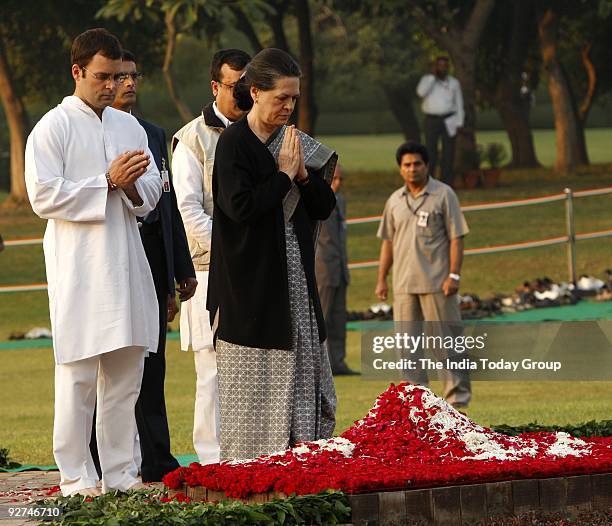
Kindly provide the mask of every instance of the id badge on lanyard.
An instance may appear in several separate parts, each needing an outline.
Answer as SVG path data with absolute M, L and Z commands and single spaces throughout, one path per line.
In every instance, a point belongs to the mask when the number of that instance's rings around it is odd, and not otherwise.
M 423 211 L 418 211 L 417 214 L 417 225 L 420 227 L 426 227 L 428 222 L 429 212 Z
M 169 173 L 166 167 L 166 162 L 164 158 L 162 158 L 162 165 L 161 176 L 162 180 L 163 192 L 167 193 L 170 192 L 170 182 Z
M 422 227 L 427 227 L 430 212 L 424 211 L 419 210 L 425 202 L 427 198 L 427 194 L 426 194 L 420 204 L 414 210 L 410 205 L 408 200 L 408 196 L 406 194 L 406 204 L 408 208 L 413 215 L 417 217 L 417 226 Z

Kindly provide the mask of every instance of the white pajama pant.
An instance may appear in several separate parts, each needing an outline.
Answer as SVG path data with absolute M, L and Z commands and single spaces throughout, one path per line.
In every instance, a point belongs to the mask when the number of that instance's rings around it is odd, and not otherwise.
M 194 447 L 199 460 L 202 465 L 220 462 L 220 415 L 218 385 L 216 355 L 212 347 L 193 352 L 196 372 L 196 394 L 194 416 L 193 441 Z
M 53 440 L 53 453 L 61 475 L 60 488 L 64 496 L 82 489 L 96 486 L 98 478 L 89 449 L 94 409 L 97 399 L 96 418 L 96 429 L 98 449 L 102 473 L 102 491 L 119 490 L 125 491 L 138 482 L 136 466 L 134 460 L 134 435 L 136 431 L 135 406 L 140 391 L 145 357 L 144 347 L 126 347 L 93 357 L 64 364 L 55 364 L 55 410 Z
M 196 374 L 196 394 L 194 414 L 193 443 L 195 451 L 201 464 L 217 463 L 220 459 L 220 420 L 216 354 L 213 347 L 213 333 L 210 326 L 209 313 L 206 307 L 208 276 L 208 271 L 196 271 L 198 286 L 194 295 L 191 299 L 181 304 L 180 324 L 181 342 L 181 349 L 187 351 L 190 347 L 194 352 L 194 358 Z

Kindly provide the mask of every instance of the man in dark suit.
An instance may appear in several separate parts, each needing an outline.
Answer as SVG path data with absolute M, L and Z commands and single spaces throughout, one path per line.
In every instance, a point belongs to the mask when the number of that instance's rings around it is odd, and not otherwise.
M 159 306 L 159 341 L 157 353 L 152 353 L 146 358 L 140 394 L 136 406 L 136 417 L 141 455 L 140 471 L 143 482 L 160 481 L 165 474 L 179 467 L 177 460 L 171 455 L 169 433 L 164 396 L 166 331 L 168 322 L 173 320 L 178 310 L 175 295 L 175 280 L 179 285 L 177 289 L 180 301 L 186 301 L 194 295 L 197 283 L 183 224 L 177 205 L 175 192 L 169 176 L 170 163 L 168 157 L 166 136 L 163 129 L 139 118 L 137 119 L 147 134 L 149 148 L 163 180 L 163 192 L 156 208 L 146 216 L 138 219 L 140 234 L 153 277 Z M 137 71 L 135 55 L 123 49 L 123 71 L 129 76 L 118 88 L 113 107 L 130 113 L 136 102 L 136 93 L 138 82 L 143 75 Z
M 316 249 L 315 270 L 319 294 L 327 331 L 327 347 L 333 375 L 350 375 L 359 374 L 350 369 L 345 362 L 346 350 L 346 292 L 350 280 L 349 275 L 346 242 L 346 206 L 344 198 L 339 192 L 343 176 L 341 166 L 337 165 L 332 181 L 331 187 L 336 195 L 336 206 L 327 220 L 322 223 Z

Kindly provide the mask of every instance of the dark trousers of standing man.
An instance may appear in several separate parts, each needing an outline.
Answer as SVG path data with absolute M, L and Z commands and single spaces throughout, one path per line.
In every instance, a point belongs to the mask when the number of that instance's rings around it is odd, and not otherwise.
M 346 294 L 347 286 L 343 281 L 339 286 L 334 287 L 330 286 L 319 286 L 319 293 L 321 306 L 326 324 L 328 353 L 332 371 L 335 375 L 346 367 L 345 359 L 346 355 Z
M 141 235 L 144 248 L 151 270 L 156 290 L 159 309 L 159 339 L 157 353 L 150 353 L 145 359 L 143 377 L 140 394 L 135 407 L 135 413 L 142 458 L 140 469 L 143 482 L 159 482 L 165 474 L 179 467 L 179 463 L 170 453 L 170 441 L 164 393 L 164 385 L 166 365 L 165 354 L 167 323 L 167 306 L 166 263 L 160 222 L 149 224 L 143 223 L 141 227 Z M 101 476 L 95 433 L 95 418 L 90 448 L 97 472 Z
M 160 481 L 165 474 L 179 467 L 179 463 L 170 453 L 170 441 L 164 391 L 165 372 L 166 368 L 165 355 L 167 324 L 167 270 L 160 222 L 150 224 L 144 223 L 140 231 L 147 258 L 150 264 L 156 291 L 159 308 L 159 340 L 157 353 L 150 353 L 145 360 L 141 391 L 136 404 L 136 420 L 139 436 L 142 456 L 141 473 L 143 482 Z
M 448 185 L 452 185 L 453 179 L 453 174 L 454 146 L 455 138 L 449 136 L 444 120 L 452 114 L 448 114 L 441 116 L 431 115 L 427 114 L 424 123 L 426 145 L 429 155 L 429 172 L 434 178 L 438 160 L 438 143 L 441 138 L 442 143 L 441 162 L 441 180 Z

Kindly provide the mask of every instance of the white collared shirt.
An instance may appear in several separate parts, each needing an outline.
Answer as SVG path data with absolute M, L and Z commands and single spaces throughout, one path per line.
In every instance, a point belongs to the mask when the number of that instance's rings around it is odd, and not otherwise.
M 217 106 L 215 102 L 217 101 L 213 102 L 213 110 L 217 117 L 219 118 L 226 128 L 233 124 L 233 121 L 231 121 L 224 115 L 220 112 Z
M 449 75 L 443 80 L 438 78 L 432 74 L 428 74 L 423 76 L 418 83 L 416 91 L 418 96 L 423 99 L 422 104 L 422 111 L 428 115 L 437 115 L 439 116 L 451 114 L 445 121 L 446 127 L 451 137 L 455 135 L 458 127 L 463 126 L 464 118 L 463 98 L 460 84 L 457 79 Z

